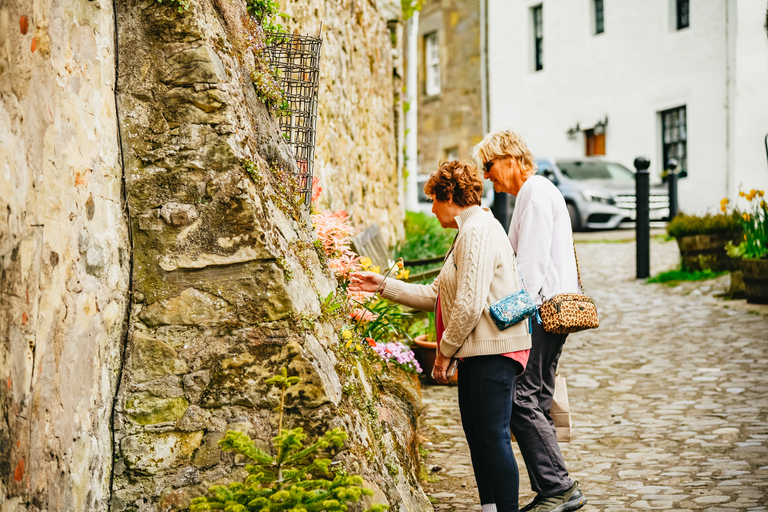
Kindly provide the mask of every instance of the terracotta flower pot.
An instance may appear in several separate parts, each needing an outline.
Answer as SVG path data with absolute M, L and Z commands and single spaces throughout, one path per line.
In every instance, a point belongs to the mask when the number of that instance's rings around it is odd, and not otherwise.
M 758 304 L 768 304 L 768 259 L 741 259 L 740 262 L 746 294 L 747 302 Z
M 423 374 L 430 383 L 436 384 L 438 383 L 431 378 L 432 369 L 433 369 L 436 357 L 437 343 L 428 341 L 426 335 L 421 335 L 414 338 L 415 345 L 414 350 L 417 359 L 423 370 Z M 458 369 L 450 380 L 448 384 L 455 383 L 458 381 Z

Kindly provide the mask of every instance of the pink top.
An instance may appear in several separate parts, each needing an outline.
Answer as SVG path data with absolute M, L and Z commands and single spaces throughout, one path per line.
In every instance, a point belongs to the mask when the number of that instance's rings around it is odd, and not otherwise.
M 500 354 L 505 357 L 508 357 L 518 362 L 522 369 L 520 373 L 524 372 L 528 362 L 530 350 L 528 349 L 519 351 Z M 436 326 L 437 349 L 440 350 L 440 342 L 446 327 L 443 325 L 439 294 L 437 300 L 435 320 Z

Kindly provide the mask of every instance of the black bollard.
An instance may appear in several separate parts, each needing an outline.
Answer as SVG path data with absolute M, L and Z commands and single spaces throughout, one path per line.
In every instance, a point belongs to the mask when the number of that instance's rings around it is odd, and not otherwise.
M 667 172 L 669 208 L 669 220 L 671 220 L 677 215 L 678 209 L 678 177 L 679 179 L 678 169 L 679 165 L 676 159 L 670 158 L 667 162 Z
M 639 157 L 634 160 L 634 165 L 636 170 L 636 276 L 638 279 L 650 277 L 650 217 L 649 213 L 650 185 L 650 175 L 648 169 L 650 165 L 650 161 L 643 157 Z

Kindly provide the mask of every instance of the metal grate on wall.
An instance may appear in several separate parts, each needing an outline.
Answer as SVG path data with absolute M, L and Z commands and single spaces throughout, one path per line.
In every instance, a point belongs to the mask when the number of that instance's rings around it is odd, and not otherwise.
M 281 132 L 287 143 L 292 147 L 298 168 L 298 182 L 306 205 L 310 204 L 311 199 L 314 155 L 315 149 L 319 77 L 320 52 L 322 41 L 320 34 L 316 37 L 286 33 L 266 32 L 267 40 L 267 50 L 271 65 L 280 71 L 279 79 L 288 107 L 277 112 Z

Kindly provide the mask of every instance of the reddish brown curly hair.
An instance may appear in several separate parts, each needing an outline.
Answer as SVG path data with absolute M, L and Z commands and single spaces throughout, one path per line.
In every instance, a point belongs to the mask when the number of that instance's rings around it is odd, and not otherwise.
M 438 201 L 445 202 L 451 201 L 458 206 L 467 207 L 481 204 L 481 199 L 483 192 L 483 180 L 477 170 L 476 166 L 470 163 L 454 160 L 441 162 L 437 170 L 433 172 L 424 187 L 425 194 Z

